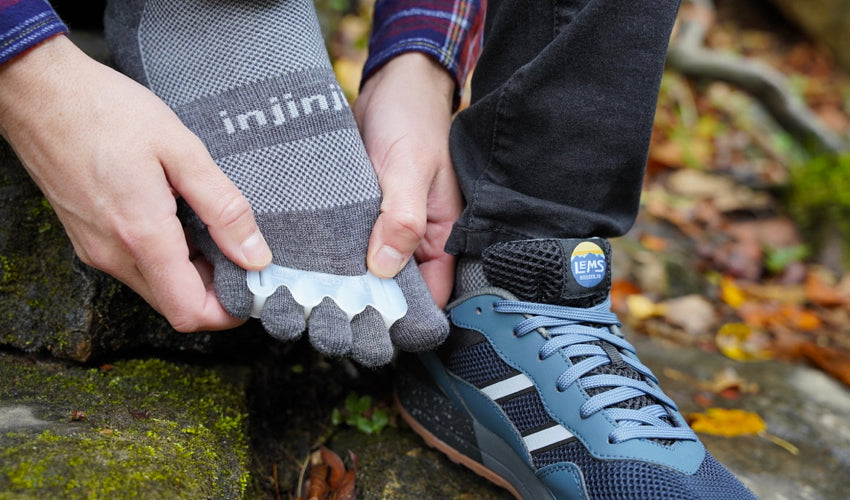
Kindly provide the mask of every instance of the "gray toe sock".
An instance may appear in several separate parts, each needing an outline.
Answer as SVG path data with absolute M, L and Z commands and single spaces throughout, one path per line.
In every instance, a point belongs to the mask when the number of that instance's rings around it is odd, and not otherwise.
M 381 193 L 348 104 L 335 80 L 311 0 L 249 0 L 228 2 L 220 0 L 112 0 L 107 9 L 107 37 L 116 62 L 127 74 L 149 87 L 176 112 L 186 125 L 202 139 L 221 168 L 251 202 L 258 223 L 273 252 L 275 263 L 286 267 L 339 275 L 361 275 L 366 272 L 365 257 L 369 235 L 380 210 Z M 374 366 L 390 361 L 393 343 L 406 350 L 431 349 L 447 335 L 446 319 L 433 302 L 414 264 L 399 281 L 411 311 L 389 331 L 377 315 L 366 311 L 350 324 L 332 301 L 325 301 L 306 322 L 311 341 L 319 350 L 332 355 L 349 355 L 364 365 Z M 245 283 L 246 273 L 221 254 L 200 220 L 186 209 L 182 217 L 197 245 L 214 265 L 216 293 L 224 306 L 234 316 L 246 318 L 253 301 Z M 298 338 L 306 327 L 300 308 L 283 288 L 270 297 L 260 319 L 269 333 L 284 340 Z

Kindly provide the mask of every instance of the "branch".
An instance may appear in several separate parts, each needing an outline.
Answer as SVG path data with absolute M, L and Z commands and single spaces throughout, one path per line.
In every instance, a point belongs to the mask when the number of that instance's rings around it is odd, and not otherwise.
M 706 49 L 703 44 L 706 32 L 714 19 L 714 9 L 712 0 L 691 0 L 692 9 L 689 15 L 684 16 L 676 42 L 671 45 L 667 58 L 667 66 L 691 78 L 718 80 L 734 85 L 749 93 L 759 100 L 778 123 L 782 127 L 803 144 L 820 152 L 836 153 L 848 150 L 848 146 L 837 134 L 826 128 L 801 99 L 790 91 L 787 79 L 779 72 L 757 60 Z

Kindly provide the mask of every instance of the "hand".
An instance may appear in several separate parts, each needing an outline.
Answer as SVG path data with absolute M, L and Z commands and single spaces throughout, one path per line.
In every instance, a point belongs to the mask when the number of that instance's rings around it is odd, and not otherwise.
M 208 226 L 214 239 L 231 261 L 247 269 L 260 269 L 271 263 L 271 253 L 255 223 L 249 203 L 218 168 L 199 139 L 189 131 L 166 105 L 144 87 L 87 57 L 62 35 L 48 41 L 0 68 L 0 130 L 51 204 L 67 232 L 81 261 L 115 276 L 135 290 L 179 331 L 213 330 L 234 327 L 242 321 L 228 315 L 214 295 L 211 266 L 202 259 L 193 259 L 184 232 L 176 213 L 176 197 L 182 196 Z
M 437 304 L 442 308 L 446 305 L 453 286 L 455 258 L 443 250 L 453 225 L 462 211 L 462 199 L 450 160 L 448 141 L 451 117 L 454 82 L 444 68 L 427 56 L 414 52 L 395 57 L 369 78 L 354 106 L 354 112 L 367 150 L 376 171 L 383 194 L 381 213 L 372 231 L 367 258 L 367 266 L 377 277 L 394 277 L 411 256 L 415 256 L 422 274 Z

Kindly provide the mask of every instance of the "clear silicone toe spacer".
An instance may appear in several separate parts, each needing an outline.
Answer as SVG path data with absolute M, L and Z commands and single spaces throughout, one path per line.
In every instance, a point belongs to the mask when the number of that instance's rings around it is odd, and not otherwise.
M 308 317 L 312 309 L 326 297 L 331 298 L 348 317 L 349 321 L 369 305 L 380 313 L 388 329 L 396 321 L 407 313 L 407 303 L 396 281 L 392 279 L 381 279 L 369 272 L 361 276 L 342 276 L 294 269 L 272 264 L 262 271 L 248 271 L 247 276 L 248 289 L 254 294 L 254 300 L 251 317 L 260 317 L 266 301 L 280 286 L 286 286 L 294 300 L 304 308 L 304 316 Z

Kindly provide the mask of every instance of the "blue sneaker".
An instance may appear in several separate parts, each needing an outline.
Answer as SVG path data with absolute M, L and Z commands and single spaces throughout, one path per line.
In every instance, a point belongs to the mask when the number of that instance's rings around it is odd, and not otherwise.
M 434 352 L 403 356 L 397 364 L 396 397 L 403 417 L 427 443 L 522 499 L 639 499 L 648 500 L 697 499 L 736 500 L 756 497 L 707 452 L 670 399 L 661 391 L 653 374 L 637 358 L 633 348 L 621 335 L 617 318 L 610 310 L 610 247 L 606 239 L 513 241 L 494 245 L 485 250 L 481 263 L 489 286 L 462 297 L 449 306 L 452 331 L 446 343 Z

